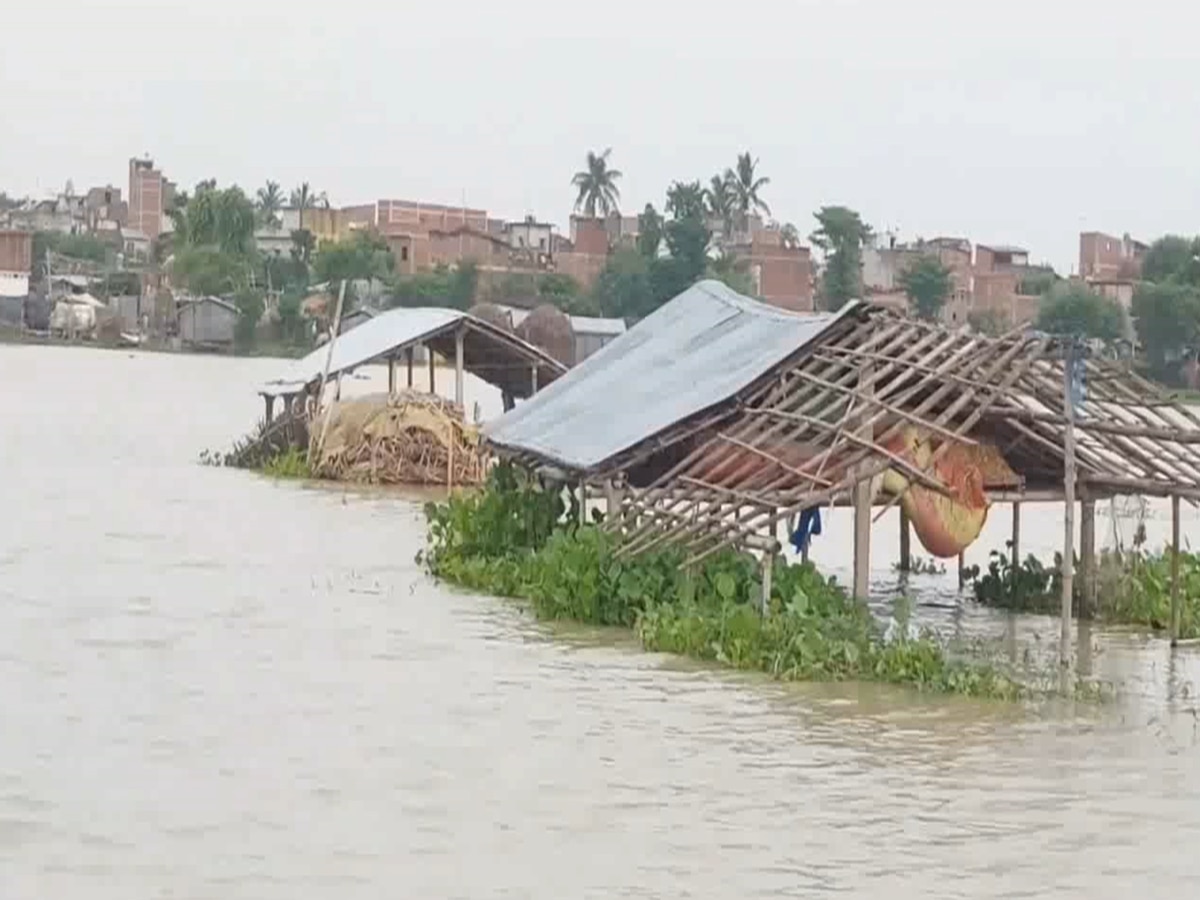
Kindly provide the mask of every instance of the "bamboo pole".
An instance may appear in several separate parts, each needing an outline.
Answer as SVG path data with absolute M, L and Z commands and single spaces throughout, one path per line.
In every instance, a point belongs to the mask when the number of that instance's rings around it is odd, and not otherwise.
M 1172 544 L 1171 577 L 1170 637 L 1172 648 L 1178 645 L 1180 626 L 1180 534 L 1181 530 L 1180 507 L 1180 499 L 1177 495 L 1171 497 L 1172 517 Z
M 388 391 L 389 395 L 396 393 L 396 382 L 395 359 L 394 357 L 389 357 L 387 362 L 388 368 Z
M 330 372 L 334 350 L 334 346 L 340 334 L 340 325 L 344 304 L 346 288 L 346 282 L 343 278 L 340 287 L 337 306 L 324 369 L 317 398 L 317 411 L 320 412 L 321 403 Z M 314 447 L 310 443 L 308 463 L 310 467 L 323 446 L 331 416 L 327 413 L 323 417 L 322 426 L 314 452 Z
M 907 512 L 901 507 L 899 514 L 900 533 L 899 538 L 899 550 L 900 554 L 899 565 L 900 572 L 907 573 L 911 571 L 911 529 Z
M 1096 613 L 1096 570 L 1095 547 L 1095 516 L 1096 512 L 1095 499 L 1085 495 L 1080 504 L 1081 519 L 1080 524 L 1080 571 L 1082 591 L 1079 612 L 1079 619 L 1091 619 Z
M 429 391 L 431 395 L 436 395 L 436 384 L 434 350 L 428 343 L 425 347 L 428 359 Z
M 1060 641 L 1059 656 L 1060 666 L 1065 670 L 1069 667 L 1071 658 L 1071 625 L 1074 573 L 1074 523 L 1076 479 L 1074 412 L 1071 384 L 1074 344 L 1068 344 L 1064 357 L 1063 376 L 1063 406 L 1065 422 L 1064 447 L 1064 536 L 1062 556 L 1062 588 L 1060 614 Z
M 775 552 L 764 551 L 762 562 L 762 585 L 761 614 L 765 618 L 769 615 L 772 590 L 773 570 L 775 558 Z
M 1012 502 L 1012 509 L 1011 565 L 1012 571 L 1015 576 L 1019 568 L 1021 559 L 1020 554 L 1020 548 L 1021 502 Z M 1012 585 L 1014 596 L 1017 590 L 1017 581 L 1014 577 Z
M 871 528 L 872 478 L 860 476 L 854 488 L 855 509 L 854 514 L 854 598 L 865 602 L 869 597 L 870 579 L 870 546 Z M 869 404 L 874 392 L 871 382 L 874 370 L 874 362 L 869 362 L 861 366 L 861 378 L 865 385 L 860 393 Z M 867 419 L 862 428 L 860 434 L 863 441 L 868 443 L 872 435 L 873 427 Z
M 455 401 L 463 412 L 464 422 L 466 418 L 464 395 L 464 330 L 461 326 L 455 333 Z
M 411 390 L 414 385 L 414 367 L 415 347 L 409 346 L 406 350 L 407 386 Z

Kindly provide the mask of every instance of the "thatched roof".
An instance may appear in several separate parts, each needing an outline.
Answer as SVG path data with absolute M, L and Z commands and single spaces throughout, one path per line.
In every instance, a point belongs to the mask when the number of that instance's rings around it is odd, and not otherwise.
M 556 307 L 547 304 L 536 308 L 521 322 L 517 329 L 517 335 L 527 342 L 542 349 L 555 359 L 569 367 L 574 364 L 575 348 L 574 331 L 569 317 Z

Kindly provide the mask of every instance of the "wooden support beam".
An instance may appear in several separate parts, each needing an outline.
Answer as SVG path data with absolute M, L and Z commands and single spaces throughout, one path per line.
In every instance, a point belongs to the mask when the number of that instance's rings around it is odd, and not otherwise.
M 1064 540 L 1062 554 L 1062 588 L 1060 610 L 1060 635 L 1059 662 L 1064 672 L 1069 667 L 1071 659 L 1071 625 L 1074 579 L 1074 525 L 1076 482 L 1076 465 L 1074 415 L 1071 388 L 1071 373 L 1074 356 L 1073 346 L 1068 344 L 1063 367 L 1063 405 L 1065 424 L 1064 439 Z
M 1011 562 L 1012 570 L 1014 574 L 1019 570 L 1021 560 L 1020 551 L 1020 524 L 1021 502 L 1012 502 L 1012 509 Z M 1013 580 L 1013 586 L 1014 594 L 1017 589 L 1017 581 L 1015 577 Z
M 1085 496 L 1081 503 L 1080 542 L 1080 559 L 1081 597 L 1079 612 L 1079 619 L 1091 619 L 1096 614 L 1096 569 L 1095 546 L 1095 517 L 1096 511 L 1095 500 Z
M 429 383 L 429 391 L 431 395 L 436 395 L 435 357 L 432 347 L 427 344 L 425 346 L 428 361 Z
M 906 512 L 902 506 L 899 512 L 900 531 L 899 538 L 900 557 L 899 562 L 899 570 L 903 573 L 911 572 L 911 532 L 910 523 Z
M 960 551 L 957 557 L 957 577 L 958 589 L 961 593 L 965 585 L 965 551 Z
M 414 369 L 415 347 L 409 346 L 406 350 L 407 384 L 408 389 L 412 389 L 414 385 Z
M 396 393 L 396 376 L 395 357 L 389 357 L 387 361 L 388 371 L 388 391 L 389 395 Z
M 537 393 L 538 389 L 538 367 L 536 363 L 531 368 L 531 396 Z
M 853 488 L 854 502 L 854 573 L 853 596 L 863 602 L 869 598 L 870 578 L 870 546 L 872 494 L 872 479 L 868 472 L 865 477 L 860 476 Z M 869 404 L 873 397 L 873 383 L 874 363 L 865 363 L 859 370 L 860 387 L 857 403 Z M 861 437 L 868 440 L 872 437 L 873 425 L 865 415 Z
M 1180 627 L 1180 572 L 1180 535 L 1181 529 L 1180 506 L 1180 497 L 1172 496 L 1171 500 L 1172 522 L 1171 596 L 1170 611 L 1170 638 L 1172 647 L 1178 646 Z
M 271 424 L 273 420 L 275 399 L 274 395 L 264 394 L 265 408 L 265 421 L 267 425 Z
M 762 586 L 761 613 L 764 618 L 769 615 L 772 590 L 773 586 L 773 571 L 776 553 L 772 552 L 764 552 L 762 562 Z
M 464 395 L 464 328 L 459 328 L 455 333 L 455 403 L 463 410 L 464 422 L 466 417 Z

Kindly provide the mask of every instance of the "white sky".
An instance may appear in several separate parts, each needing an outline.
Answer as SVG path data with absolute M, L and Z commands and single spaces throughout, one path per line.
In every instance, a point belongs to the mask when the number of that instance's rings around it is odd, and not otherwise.
M 270 177 L 288 188 L 305 179 L 343 205 L 391 197 L 468 204 L 508 218 L 531 212 L 566 227 L 573 196 L 568 182 L 588 150 L 612 146 L 627 212 L 661 200 L 671 179 L 707 178 L 750 148 L 773 181 L 764 194 L 777 217 L 810 232 L 814 208 L 830 202 L 853 206 L 877 229 L 897 228 L 906 236 L 964 235 L 977 242 L 1018 243 L 1068 273 L 1075 264 L 1081 228 L 1151 238 L 1167 231 L 1196 232 L 1200 185 L 1200 51 L 1196 42 L 1200 7 L 1177 0 L 1143 0 L 1135 4 L 1054 0 L 975 3 L 965 0 L 765 0 L 745 7 L 645 0 L 574 3 L 567 0 L 293 3 L 215 0 L 188 3 L 31 0 L 5 9 L 5 38 L 0 60 L 0 190 L 47 194 L 72 179 L 77 189 L 108 181 L 125 188 L 129 156 L 149 152 L 171 178 L 186 186 L 208 176 L 253 190 Z

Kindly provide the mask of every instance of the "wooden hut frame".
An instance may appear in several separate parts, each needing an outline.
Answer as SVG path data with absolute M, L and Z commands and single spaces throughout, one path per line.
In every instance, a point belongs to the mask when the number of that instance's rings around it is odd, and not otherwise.
M 691 565 L 730 545 L 776 553 L 778 525 L 815 506 L 847 503 L 855 508 L 854 595 L 865 597 L 868 585 L 872 482 L 890 468 L 931 490 L 946 493 L 932 466 L 952 445 L 992 444 L 1019 477 L 1016 483 L 984 485 L 991 502 L 1014 502 L 1014 559 L 1018 559 L 1019 506 L 1021 500 L 1067 501 L 1064 549 L 1064 636 L 1069 639 L 1076 490 L 1084 508 L 1081 524 L 1083 611 L 1094 606 L 1094 502 L 1114 495 L 1137 494 L 1172 498 L 1174 550 L 1178 559 L 1179 498 L 1200 501 L 1200 417 L 1121 364 L 1085 359 L 1087 398 L 1078 404 L 1065 399 L 1073 347 L 1049 335 L 1025 332 L 992 338 L 904 318 L 881 308 L 866 305 L 825 331 L 737 397 L 650 438 L 588 472 L 571 474 L 598 486 L 620 481 L 633 469 L 685 447 L 682 458 L 661 467 L 647 486 L 621 490 L 619 512 L 606 526 L 623 532 L 620 554 L 631 555 L 669 546 L 683 549 Z M 940 439 L 931 462 L 921 469 L 883 446 L 909 424 Z M 1173 588 L 1171 634 L 1178 634 L 1178 585 Z M 902 498 L 885 497 L 875 519 Z M 539 465 L 536 455 L 515 454 L 518 462 Z M 805 447 L 800 463 L 787 450 Z M 1069 640 L 1063 639 L 1063 660 L 1069 661 Z

